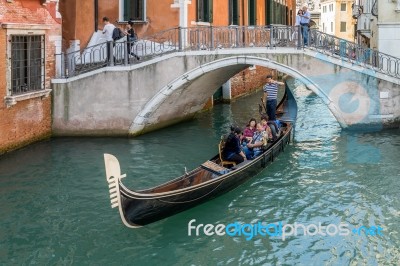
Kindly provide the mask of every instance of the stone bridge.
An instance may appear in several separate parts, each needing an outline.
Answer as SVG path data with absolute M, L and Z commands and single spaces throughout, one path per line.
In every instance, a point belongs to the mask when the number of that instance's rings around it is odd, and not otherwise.
M 380 73 L 348 60 L 344 60 L 339 56 L 333 56 L 311 49 L 297 49 L 293 47 L 279 47 L 275 49 L 259 48 L 239 48 L 174 52 L 134 65 L 106 67 L 70 78 L 52 80 L 53 98 L 53 135 L 137 135 L 169 125 L 191 117 L 203 108 L 214 92 L 236 74 L 252 65 L 256 65 L 274 69 L 302 82 L 322 99 L 343 128 L 363 128 L 372 126 L 376 128 L 399 126 L 400 108 L 400 78 Z

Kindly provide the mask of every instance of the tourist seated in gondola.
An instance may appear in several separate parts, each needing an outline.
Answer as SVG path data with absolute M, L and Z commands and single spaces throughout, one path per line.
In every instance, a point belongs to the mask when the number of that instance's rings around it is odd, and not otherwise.
M 246 157 L 241 147 L 240 141 L 242 134 L 242 130 L 238 127 L 231 127 L 231 132 L 227 138 L 225 142 L 224 148 L 222 152 L 222 156 L 224 160 L 236 162 L 234 163 L 238 164 L 242 162 L 246 159 Z
M 266 128 L 267 133 L 268 131 L 269 137 L 269 141 L 272 142 L 276 140 L 280 135 L 280 127 L 278 124 L 279 120 L 275 120 L 275 121 L 269 119 L 267 115 L 263 115 L 261 118 L 261 121 L 264 126 L 268 126 L 270 128 Z
M 267 144 L 268 136 L 267 132 L 264 130 L 264 126 L 260 123 L 257 123 L 256 130 L 254 134 L 251 142 L 247 144 L 247 146 L 243 149 L 246 155 L 246 158 L 250 160 L 253 159 L 262 153 Z
M 269 126 L 271 130 L 272 136 L 272 141 L 274 141 L 278 139 L 281 133 L 280 128 L 280 121 L 278 120 L 274 120 L 276 121 L 268 121 L 267 123 Z
M 246 127 L 243 132 L 242 143 L 242 145 L 247 145 L 247 143 L 251 142 L 253 136 L 256 131 L 256 125 L 257 123 L 255 118 L 251 118 L 246 126 Z
M 267 141 L 272 142 L 273 140 L 273 136 L 272 131 L 268 123 L 268 117 L 267 115 L 263 115 L 262 117 L 261 115 L 261 119 L 260 121 L 262 122 L 260 122 L 263 127 L 263 128 L 266 133 L 267 137 Z

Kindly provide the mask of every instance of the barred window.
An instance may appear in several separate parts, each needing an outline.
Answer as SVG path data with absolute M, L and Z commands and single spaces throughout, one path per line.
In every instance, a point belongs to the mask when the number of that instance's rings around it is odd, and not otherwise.
M 123 17 L 124 21 L 134 20 L 135 21 L 145 21 L 146 17 L 146 0 L 123 0 L 123 9 L 124 7 L 123 13 Z
M 43 90 L 45 78 L 44 75 L 45 50 L 44 35 L 11 35 L 11 95 L 16 95 L 34 91 Z

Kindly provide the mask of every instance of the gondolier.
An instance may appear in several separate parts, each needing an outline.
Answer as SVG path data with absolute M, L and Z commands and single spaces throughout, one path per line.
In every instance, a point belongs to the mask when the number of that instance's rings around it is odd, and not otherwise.
M 267 83 L 263 86 L 264 96 L 263 100 L 265 104 L 266 102 L 266 109 L 269 120 L 275 121 L 276 119 L 277 96 L 278 92 L 278 85 L 284 85 L 284 83 L 282 82 L 277 81 L 273 80 L 271 75 L 267 75 Z

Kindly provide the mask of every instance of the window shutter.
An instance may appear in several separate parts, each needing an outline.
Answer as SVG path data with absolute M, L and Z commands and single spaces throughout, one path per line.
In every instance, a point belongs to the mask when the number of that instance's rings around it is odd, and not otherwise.
M 232 17 L 233 15 L 232 24 L 234 25 L 238 25 L 239 21 L 238 20 L 238 4 L 237 0 L 233 0 L 232 7 Z
M 208 22 L 211 23 L 213 22 L 213 0 L 207 0 L 208 2 L 208 13 L 209 17 Z
M 129 14 L 130 8 L 130 1 L 125 0 L 124 3 L 124 8 L 123 19 L 124 21 L 128 21 L 130 18 Z

